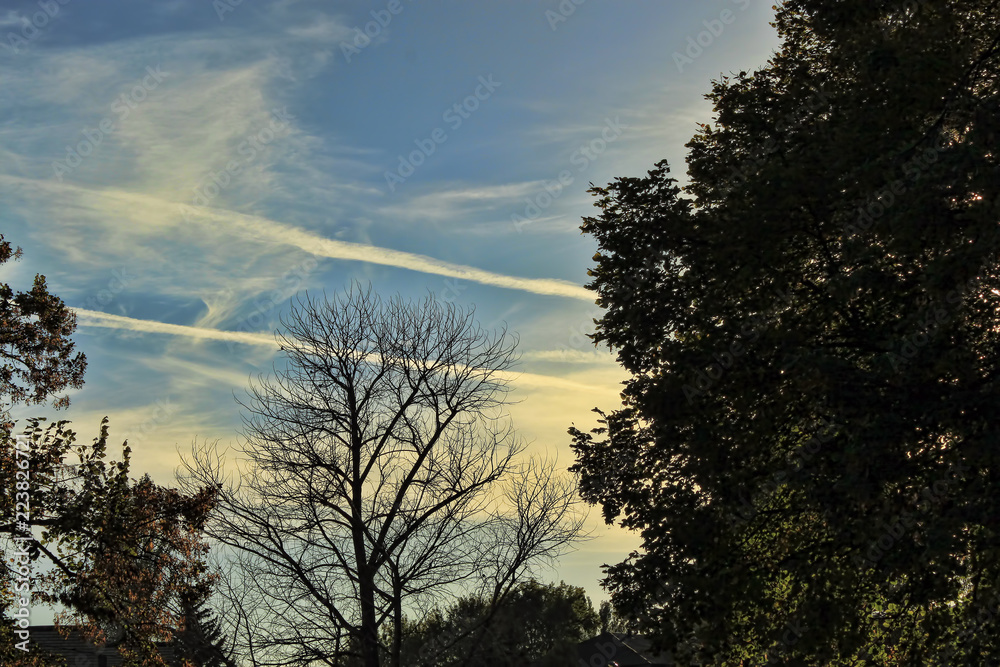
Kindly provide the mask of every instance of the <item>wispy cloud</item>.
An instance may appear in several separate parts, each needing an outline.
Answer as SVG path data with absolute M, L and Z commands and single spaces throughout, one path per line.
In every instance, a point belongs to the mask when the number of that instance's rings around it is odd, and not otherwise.
M 250 345 L 271 347 L 277 351 L 278 347 L 273 335 L 269 333 L 235 332 L 173 324 L 114 315 L 85 309 L 74 309 L 78 317 L 78 325 L 86 327 L 96 327 L 127 330 L 136 332 L 182 336 L 203 340 L 211 340 L 242 343 Z
M 191 207 L 135 192 L 106 189 L 97 189 L 48 181 L 37 181 L 11 176 L 0 176 L 0 181 L 18 185 L 27 190 L 54 191 L 72 191 L 90 198 L 107 198 L 106 208 L 118 211 L 128 211 L 129 217 L 143 219 L 146 225 L 180 226 L 186 224 L 185 216 L 207 230 L 214 227 L 217 235 L 220 226 L 238 234 L 241 240 L 251 239 L 269 246 L 278 245 L 292 246 L 319 257 L 364 262 L 464 280 L 486 285 L 524 291 L 535 294 L 557 296 L 593 302 L 593 293 L 581 286 L 564 280 L 510 276 L 464 265 L 444 261 L 424 255 L 381 247 L 325 238 L 311 232 L 267 218 L 211 207 Z M 147 211 L 150 217 L 141 217 L 140 211 Z
M 327 16 L 320 15 L 312 23 L 300 26 L 294 26 L 287 29 L 288 34 L 296 38 L 317 41 L 332 45 L 336 44 L 353 36 L 352 30 L 345 25 Z
M 366 262 L 475 282 L 480 284 L 524 291 L 536 294 L 558 296 L 594 302 L 593 293 L 579 285 L 558 279 L 524 278 L 501 274 L 463 265 L 447 262 L 424 255 L 380 247 L 324 238 L 304 230 L 261 217 L 248 215 L 213 208 L 196 208 L 192 214 L 211 221 L 230 224 L 241 227 L 263 240 L 273 243 L 292 245 L 315 255 L 334 259 Z
M 74 309 L 78 316 L 79 325 L 87 327 L 97 327 L 126 330 L 143 333 L 162 334 L 174 336 L 184 336 L 199 340 L 211 340 L 242 343 L 250 345 L 270 347 L 277 351 L 278 345 L 272 333 L 237 332 L 165 323 L 113 315 L 84 309 Z M 530 373 L 506 373 L 506 378 L 516 384 L 528 387 L 568 389 L 568 390 L 601 391 L 602 387 L 557 377 Z
M 468 231 L 476 227 L 469 224 L 484 214 L 494 213 L 504 221 L 498 224 L 482 220 L 483 226 L 487 226 L 493 231 L 510 232 L 514 231 L 508 220 L 510 212 L 525 204 L 521 201 L 538 193 L 545 185 L 545 181 L 536 180 L 489 186 L 457 186 L 445 187 L 414 196 L 402 202 L 382 206 L 377 209 L 378 213 L 388 219 L 428 222 L 437 226 L 456 227 Z
M 562 349 L 560 350 L 533 350 L 522 353 L 522 360 L 570 363 L 591 363 L 595 364 L 604 363 L 615 363 L 613 354 L 604 350 L 584 350 Z
M 417 3 L 382 28 L 362 54 L 347 60 L 340 47 L 371 27 L 372 7 L 317 0 L 230 1 L 223 21 L 212 2 L 181 0 L 52 3 L 61 13 L 19 53 L 0 47 L 0 229 L 25 251 L 23 260 L 3 266 L 3 280 L 22 288 L 39 272 L 70 307 L 78 305 L 78 345 L 90 358 L 91 372 L 64 417 L 91 426 L 109 414 L 116 434 L 137 442 L 135 467 L 169 483 L 177 445 L 195 437 L 230 438 L 242 423 L 231 394 L 281 358 L 273 334 L 295 293 L 338 289 L 353 280 L 369 281 L 379 293 L 417 297 L 427 290 L 476 313 L 487 328 L 504 325 L 520 335 L 523 373 L 509 374 L 513 403 L 508 407 L 520 434 L 540 451 L 569 454 L 568 424 L 595 425 L 591 408 L 618 406 L 624 372 L 609 353 L 591 346 L 596 295 L 582 287 L 596 240 L 579 233 L 580 217 L 595 214 L 586 184 L 642 173 L 662 156 L 679 165 L 696 120 L 711 117 L 704 71 L 748 67 L 766 58 L 770 42 L 750 43 L 750 21 L 679 76 L 663 77 L 663 60 L 709 12 L 695 3 L 635 3 L 624 10 L 589 4 L 554 34 L 536 6 L 512 2 L 501 12 L 483 12 L 472 3 Z M 493 72 L 506 92 L 468 118 L 407 188 L 387 197 L 384 174 L 402 151 L 447 122 L 441 114 L 468 94 L 475 77 Z M 597 580 L 599 562 L 611 562 L 632 544 L 616 533 L 578 567 L 566 571 L 570 583 Z M 0 30 L 21 35 L 41 6 L 34 0 L 0 2 Z M 595 54 L 586 35 L 605 34 L 623 48 Z M 610 143 L 604 127 L 619 115 L 627 130 Z M 762 3 L 758 24 L 767 33 L 768 3 Z
M 7 28 L 20 27 L 28 23 L 28 20 L 23 16 L 13 10 L 8 10 L 4 16 L 0 17 L 0 28 Z

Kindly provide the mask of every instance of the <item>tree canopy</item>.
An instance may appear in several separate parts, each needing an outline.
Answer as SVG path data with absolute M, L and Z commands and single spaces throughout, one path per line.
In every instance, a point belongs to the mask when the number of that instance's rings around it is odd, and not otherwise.
M 62 606 L 62 622 L 80 627 L 89 638 L 102 640 L 112 631 L 122 642 L 119 648 L 131 665 L 162 665 L 153 642 L 184 628 L 186 610 L 208 598 L 214 579 L 205 561 L 206 547 L 199 532 L 215 499 L 215 489 L 201 488 L 188 495 L 154 484 L 148 476 L 131 480 L 130 449 L 124 442 L 119 461 L 106 461 L 110 437 L 108 419 L 103 419 L 98 436 L 89 444 L 76 444 L 76 434 L 65 421 L 44 425 L 42 419 L 29 419 L 19 434 L 7 411 L 18 403 L 37 404 L 68 387 L 81 387 L 86 363 L 83 353 L 74 353 L 75 316 L 58 297 L 48 293 L 44 276 L 38 275 L 30 292 L 16 292 L 6 284 L 0 284 L 0 343 L 4 364 L 0 374 L 0 403 L 5 421 L 0 436 L 0 552 L 4 558 L 0 575 L 0 611 L 20 614 L 22 601 Z M 34 651 L 27 653 L 23 617 L 0 624 L 0 657 L 5 665 L 44 665 L 46 658 Z M 0 264 L 22 254 L 0 236 Z M 54 401 L 57 408 L 69 404 L 64 396 Z M 23 573 L 34 570 L 27 584 Z
M 0 357 L 3 361 L 0 371 L 0 409 L 6 410 L 15 403 L 39 404 L 66 388 L 79 388 L 82 384 L 87 360 L 83 353 L 74 353 L 75 343 L 69 338 L 76 328 L 76 315 L 57 297 L 49 293 L 44 275 L 36 275 L 31 291 L 15 292 L 7 283 L 0 283 Z M 14 247 L 0 233 L 0 265 L 21 258 L 22 250 Z M 64 407 L 70 403 L 65 396 L 56 400 L 55 407 Z
M 534 580 L 521 582 L 498 606 L 484 597 L 462 597 L 445 609 L 433 609 L 420 619 L 407 621 L 404 633 L 403 664 L 414 667 L 435 666 L 499 667 L 531 664 L 546 665 L 575 665 L 577 644 L 595 635 L 600 627 L 600 620 L 583 588 L 565 584 L 544 584 Z
M 687 145 L 689 183 L 681 189 L 664 161 L 642 178 L 622 178 L 593 190 L 601 213 L 581 226 L 600 244 L 590 285 L 604 310 L 593 340 L 609 345 L 630 375 L 620 409 L 602 415 L 602 427 L 588 434 L 571 428 L 584 498 L 603 507 L 605 518 L 642 532 L 643 549 L 606 572 L 615 605 L 677 652 L 734 665 L 742 660 L 847 665 L 865 655 L 879 664 L 980 663 L 1000 657 L 994 614 L 1000 594 L 998 386 L 1000 279 L 1000 172 L 997 161 L 1000 130 L 1000 17 L 997 1 L 788 0 L 775 9 L 781 48 L 762 69 L 722 77 L 711 86 L 715 115 Z

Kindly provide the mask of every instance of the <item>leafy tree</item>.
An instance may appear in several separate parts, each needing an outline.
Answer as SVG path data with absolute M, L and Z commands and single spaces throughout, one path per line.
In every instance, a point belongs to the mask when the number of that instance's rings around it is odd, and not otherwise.
M 15 292 L 7 283 L 0 283 L 0 358 L 3 362 L 0 368 L 0 409 L 6 411 L 14 403 L 38 404 L 66 388 L 80 388 L 87 363 L 84 353 L 74 353 L 75 344 L 68 338 L 76 329 L 76 315 L 57 297 L 48 292 L 44 275 L 36 275 L 32 289 L 26 292 Z M 22 249 L 15 248 L 0 233 L 0 265 L 22 257 Z M 65 407 L 70 403 L 66 396 L 55 400 L 55 407 Z
M 460 598 L 445 611 L 433 610 L 417 622 L 408 622 L 405 633 L 403 664 L 418 667 L 428 665 L 441 666 L 496 667 L 531 664 L 576 665 L 576 644 L 598 633 L 601 622 L 583 588 L 566 585 L 543 584 L 533 580 L 518 585 L 499 605 L 492 605 L 488 599 L 477 597 Z
M 863 658 L 878 664 L 983 664 L 1000 659 L 1000 641 L 994 618 L 1000 594 L 1000 434 L 998 428 L 1000 182 L 997 158 L 1000 133 L 1000 2 L 979 0 L 871 1 L 791 0 L 778 5 L 775 24 L 784 43 L 764 68 L 715 81 L 710 95 L 717 115 L 687 144 L 689 185 L 680 189 L 663 161 L 644 178 L 623 178 L 593 190 L 601 213 L 581 227 L 599 242 L 591 286 L 605 310 L 593 339 L 617 351 L 619 361 L 631 374 L 620 409 L 602 416 L 602 426 L 589 434 L 571 428 L 584 498 L 603 507 L 605 519 L 642 532 L 643 550 L 607 570 L 606 583 L 617 606 L 674 651 L 724 663 L 852 664 Z
M 611 602 L 607 601 L 602 601 L 599 607 L 600 633 L 630 633 L 632 628 L 630 626 L 627 619 L 623 618 L 614 608 Z
M 75 316 L 59 298 L 47 292 L 44 276 L 38 275 L 30 292 L 15 293 L 7 284 L 0 284 L 0 408 L 4 422 L 0 428 L 0 569 L 0 611 L 13 613 L 21 598 L 65 607 L 61 620 L 78 625 L 91 640 L 102 640 L 111 628 L 123 635 L 121 650 L 131 665 L 161 665 L 153 643 L 180 627 L 182 598 L 205 599 L 214 581 L 204 561 L 206 547 L 198 533 L 215 498 L 213 489 L 200 489 L 187 496 L 154 484 L 147 476 L 137 481 L 130 480 L 129 447 L 124 445 L 120 462 L 106 462 L 109 431 L 106 418 L 92 444 L 76 445 L 76 435 L 64 420 L 44 427 L 40 419 L 30 419 L 22 434 L 27 445 L 18 446 L 8 410 L 17 403 L 38 404 L 67 387 L 81 387 L 86 361 L 69 338 L 76 326 Z M 33 651 L 28 655 L 17 647 L 24 637 L 17 634 L 10 618 L 0 626 L 0 657 L 6 665 L 50 664 L 52 659 Z M 22 255 L 0 236 L 0 264 Z M 34 569 L 31 591 L 21 590 L 20 569 Z M 65 396 L 54 401 L 57 408 L 69 405 Z M 44 574 L 38 574 L 42 562 L 52 567 Z M 32 529 L 41 529 L 41 540 L 32 537 Z M 74 453 L 80 463 L 68 462 Z
M 206 532 L 232 553 L 235 567 L 224 585 L 230 626 L 240 628 L 239 656 L 255 664 L 359 659 L 365 667 L 400 663 L 404 611 L 446 595 L 475 594 L 495 604 L 539 565 L 551 561 L 581 536 L 582 519 L 575 512 L 577 501 L 574 479 L 556 475 L 552 464 L 517 459 L 524 448 L 502 412 L 516 341 L 504 331 L 483 331 L 470 313 L 429 298 L 418 303 L 382 299 L 370 289 L 356 288 L 331 300 L 303 298 L 294 305 L 277 337 L 288 363 L 250 388 L 238 476 L 228 477 L 221 454 L 213 445 L 198 449 L 188 467 L 192 486 L 220 488 L 219 505 Z
M 26 653 L 18 649 L 15 645 L 18 641 L 14 627 L 5 622 L 0 625 L 0 663 L 7 667 L 68 667 L 65 657 L 53 654 L 35 647 Z
M 214 579 L 205 561 L 207 548 L 199 533 L 214 501 L 214 489 L 203 489 L 189 496 L 156 485 L 146 476 L 136 481 L 130 479 L 129 448 L 125 445 L 121 462 L 105 462 L 109 432 L 106 418 L 99 435 L 91 445 L 75 445 L 75 434 L 63 421 L 43 428 L 39 420 L 29 420 L 30 457 L 7 455 L 0 463 L 0 478 L 6 487 L 21 468 L 14 463 L 27 460 L 30 485 L 30 518 L 25 523 L 14 521 L 14 493 L 0 497 L 8 523 L 0 526 L 0 533 L 8 538 L 5 544 L 5 609 L 15 605 L 10 586 L 20 566 L 32 562 L 34 601 L 64 607 L 60 622 L 81 629 L 89 640 L 104 641 L 110 629 L 121 635 L 120 651 L 133 665 L 161 665 L 155 644 L 183 626 L 183 599 L 205 600 L 210 593 Z M 25 540 L 25 525 L 42 529 L 40 540 Z M 15 450 L 6 433 L 4 447 L 7 452 Z M 52 565 L 48 572 L 38 573 L 42 562 Z M 75 453 L 80 463 L 66 462 Z

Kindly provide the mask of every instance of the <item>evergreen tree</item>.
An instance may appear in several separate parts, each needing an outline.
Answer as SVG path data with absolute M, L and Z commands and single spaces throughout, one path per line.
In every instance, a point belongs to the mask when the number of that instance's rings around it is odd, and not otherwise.
M 175 635 L 176 655 L 181 662 L 182 667 L 234 667 L 235 663 L 231 659 L 219 620 L 203 601 L 199 602 L 187 595 L 182 606 L 183 620 L 183 628 Z

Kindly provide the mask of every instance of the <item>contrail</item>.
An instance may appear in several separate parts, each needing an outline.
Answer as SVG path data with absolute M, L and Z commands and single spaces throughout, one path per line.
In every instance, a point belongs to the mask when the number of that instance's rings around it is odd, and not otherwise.
M 278 346 L 273 334 L 261 332 L 236 332 L 182 325 L 178 325 L 109 314 L 80 308 L 72 308 L 78 317 L 78 325 L 86 327 L 107 328 L 149 333 L 183 336 L 200 340 L 214 340 L 268 347 L 277 352 Z M 502 374 L 503 379 L 525 386 L 544 387 L 593 391 L 600 391 L 602 388 L 556 377 L 529 373 L 512 372 Z
M 165 323 L 156 321 L 131 318 L 78 308 L 73 308 L 78 317 L 78 323 L 82 326 L 121 329 L 139 332 L 186 336 L 191 338 L 232 342 L 269 347 L 277 351 L 278 347 L 273 334 L 252 332 L 236 332 Z
M 88 199 L 102 198 L 128 204 L 131 217 L 136 220 L 158 220 L 174 226 L 180 218 L 210 221 L 276 244 L 291 245 L 316 256 L 334 259 L 365 262 L 464 280 L 481 284 L 538 294 L 571 298 L 594 303 L 596 295 L 578 284 L 558 279 L 516 277 L 441 260 L 425 255 L 358 243 L 329 239 L 311 232 L 267 218 L 218 208 L 190 206 L 141 193 L 110 189 L 97 189 L 68 184 L 0 174 L 0 181 L 39 191 L 71 192 Z
M 292 245 L 313 255 L 336 259 L 366 262 L 465 280 L 482 284 L 539 294 L 572 298 L 594 303 L 596 295 L 583 287 L 565 280 L 515 277 L 440 260 L 424 255 L 374 246 L 325 238 L 306 231 L 265 218 L 243 214 L 221 209 L 186 207 L 184 213 L 220 222 L 241 226 L 258 238 L 264 237 L 275 243 Z

